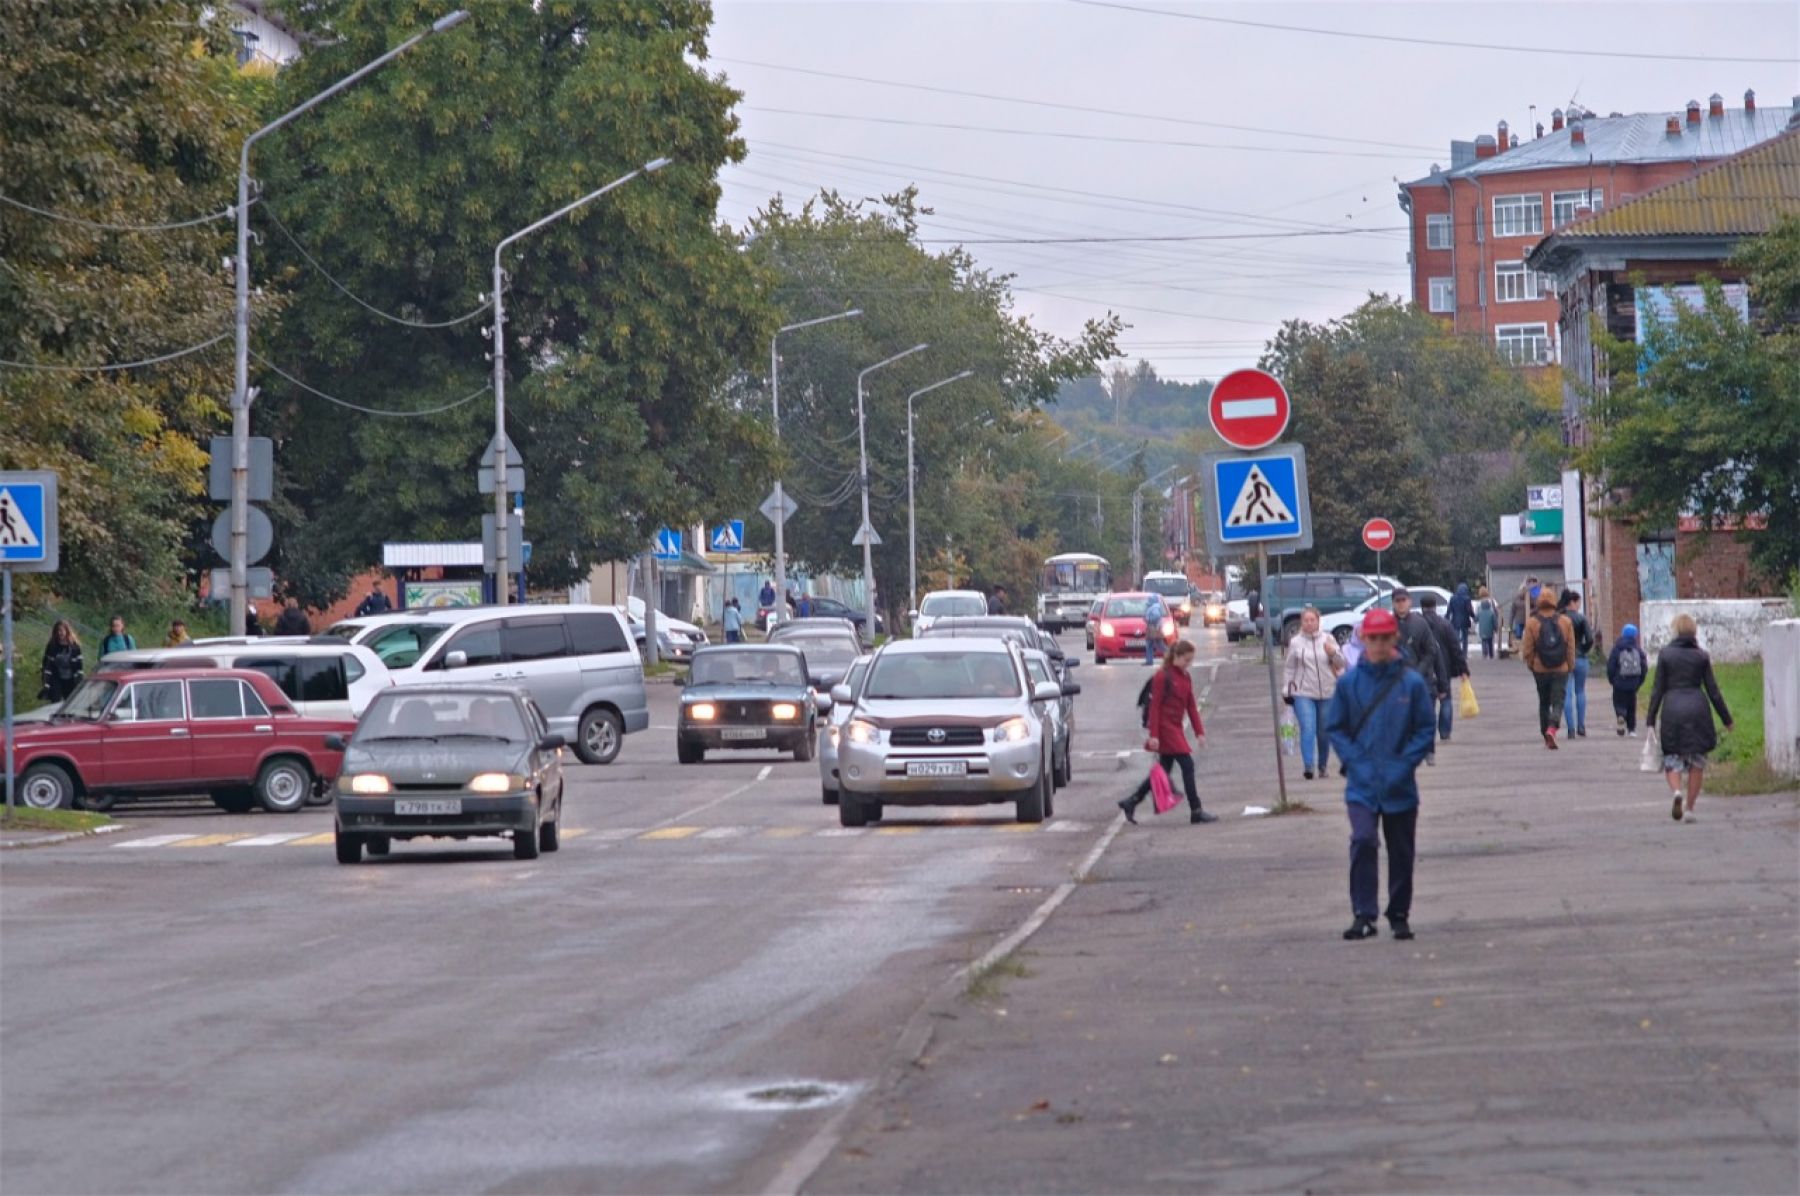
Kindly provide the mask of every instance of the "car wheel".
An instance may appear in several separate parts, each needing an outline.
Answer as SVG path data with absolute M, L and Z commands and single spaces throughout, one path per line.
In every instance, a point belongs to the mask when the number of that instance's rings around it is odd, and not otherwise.
M 822 804 L 831 805 L 835 805 L 839 803 L 840 797 L 838 790 L 822 786 Z
M 514 858 L 518 860 L 532 860 L 538 858 L 540 849 L 539 834 L 541 828 L 533 830 L 517 830 L 512 833 Z
M 1347 645 L 1352 637 L 1353 629 L 1351 625 L 1343 625 L 1333 629 L 1333 637 L 1340 646 Z
M 273 813 L 295 813 L 305 806 L 312 791 L 312 773 L 304 763 L 294 757 L 279 757 L 264 764 L 255 782 L 255 794 L 258 801 L 265 809 Z
M 211 799 L 218 808 L 226 813 L 237 814 L 247 813 L 255 803 L 255 797 L 252 791 L 247 789 L 232 789 L 212 792 Z
M 390 854 L 391 840 L 389 836 L 383 835 L 369 835 L 365 841 L 365 845 L 370 856 L 375 857 L 384 857 Z
M 870 809 L 861 799 L 847 793 L 840 793 L 838 805 L 841 826 L 848 828 L 858 828 L 868 825 Z
M 92 812 L 108 812 L 118 804 L 118 796 L 111 793 L 101 793 L 87 792 L 75 799 L 75 803 L 82 809 Z
M 622 746 L 623 728 L 620 717 L 607 709 L 593 708 L 586 712 L 580 720 L 575 747 L 577 755 L 585 764 L 609 764 L 617 757 Z
M 704 749 L 686 740 L 678 739 L 677 746 L 677 755 L 678 763 L 685 765 L 701 762 L 704 757 Z
M 27 768 L 19 779 L 16 796 L 25 807 L 35 809 L 70 809 L 75 803 L 75 784 L 69 772 L 59 765 L 43 761 Z
M 560 846 L 559 818 L 558 820 L 543 823 L 539 828 L 537 840 L 539 849 L 543 852 L 556 852 Z
M 796 761 L 809 762 L 815 758 L 817 732 L 815 726 L 809 725 L 806 733 L 800 744 L 795 747 L 793 754 Z
M 1024 796 L 1016 801 L 1016 821 L 1022 823 L 1041 823 L 1045 817 L 1049 784 L 1049 777 L 1041 772 L 1038 783 Z
M 335 834 L 335 851 L 337 862 L 345 865 L 361 863 L 364 844 L 362 838 L 356 834 L 338 830 Z
M 1096 652 L 1094 659 L 1096 665 L 1103 665 L 1108 663 L 1109 658 Z

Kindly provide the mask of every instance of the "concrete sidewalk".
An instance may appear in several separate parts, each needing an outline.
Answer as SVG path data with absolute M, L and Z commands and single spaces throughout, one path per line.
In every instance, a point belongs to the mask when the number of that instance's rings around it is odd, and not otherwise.
M 1799 1184 L 1800 995 L 1795 975 L 1800 935 L 1800 794 L 1702 799 L 1698 826 L 1673 823 L 1661 777 L 1636 771 L 1641 740 L 1615 738 L 1603 680 L 1590 690 L 1590 737 L 1549 753 L 1536 734 L 1534 688 L 1520 663 L 1475 661 L 1482 717 L 1460 726 L 1434 768 L 1424 769 L 1413 942 L 1340 940 L 1349 916 L 1341 781 L 1296 782 L 1315 813 L 1243 819 L 1244 804 L 1273 804 L 1273 765 L 1266 679 L 1254 664 L 1226 664 L 1215 687 L 1201 774 L 1208 804 L 1226 820 L 1207 828 L 1144 813 L 1046 927 L 982 986 L 937 1010 L 927 1051 L 868 1098 L 807 1190 L 822 1192 L 1554 1191 L 1793 1192 Z

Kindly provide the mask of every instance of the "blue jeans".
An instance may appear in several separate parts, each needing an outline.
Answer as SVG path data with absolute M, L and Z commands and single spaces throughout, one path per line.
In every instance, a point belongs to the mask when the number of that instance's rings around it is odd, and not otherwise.
M 1452 679 L 1452 693 L 1438 700 L 1437 720 L 1439 737 L 1446 742 L 1451 738 L 1456 700 L 1456 688 L 1460 683 L 1460 679 Z
M 1300 749 L 1305 770 L 1322 774 L 1326 771 L 1329 757 L 1329 741 L 1323 733 L 1323 715 L 1326 702 L 1309 697 L 1295 696 L 1292 701 L 1298 724 Z
M 1569 682 L 1564 708 L 1568 733 L 1573 735 L 1578 731 L 1584 731 L 1587 706 L 1585 688 L 1590 666 L 1589 661 L 1585 656 L 1576 656 Z

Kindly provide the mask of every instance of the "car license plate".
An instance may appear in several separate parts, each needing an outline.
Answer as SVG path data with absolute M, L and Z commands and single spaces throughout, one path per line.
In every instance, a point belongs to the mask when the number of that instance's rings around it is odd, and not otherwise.
M 1142 650 L 1145 646 L 1145 640 L 1140 639 L 1127 640 L 1126 646 L 1128 650 Z
M 395 815 L 453 815 L 462 813 L 462 803 L 460 799 L 440 799 L 436 800 L 395 800 Z
M 967 775 L 967 761 L 957 760 L 955 761 L 908 761 L 905 774 L 909 777 L 963 777 Z
M 766 739 L 767 733 L 765 728 L 723 728 L 720 733 L 721 740 L 753 741 Z

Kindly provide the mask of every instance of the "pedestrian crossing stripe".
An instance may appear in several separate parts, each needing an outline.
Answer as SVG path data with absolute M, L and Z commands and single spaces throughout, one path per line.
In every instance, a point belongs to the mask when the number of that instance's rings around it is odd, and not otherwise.
M 732 825 L 707 827 L 689 825 L 648 828 L 572 828 L 560 830 L 560 838 L 567 842 L 584 837 L 605 844 L 633 841 L 663 842 L 743 839 L 848 838 L 867 835 L 900 836 L 978 832 L 1006 833 L 1077 832 L 1093 829 L 1094 824 L 1080 820 L 1057 820 L 1041 824 L 1009 822 L 978 823 L 965 821 L 895 824 L 861 828 L 788 826 L 766 827 Z M 195 848 L 228 846 L 236 848 L 325 846 L 334 843 L 335 832 L 312 833 L 296 832 L 255 835 L 238 831 L 234 833 L 156 835 L 109 844 L 116 849 Z
M 1261 466 L 1252 464 L 1226 518 L 1226 528 L 1290 524 L 1296 521 L 1295 516 L 1265 476 Z
M 0 489 L 0 547 L 40 548 L 40 542 L 10 489 Z

